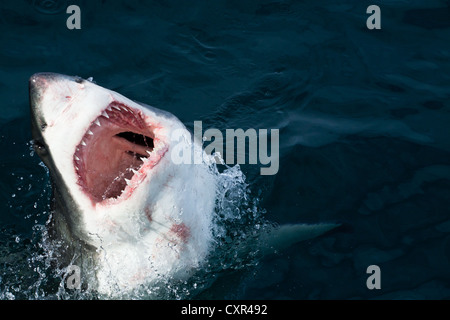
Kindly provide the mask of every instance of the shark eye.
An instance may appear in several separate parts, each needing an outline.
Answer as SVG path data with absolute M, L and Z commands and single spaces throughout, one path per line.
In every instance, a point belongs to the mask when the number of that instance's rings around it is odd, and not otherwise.
M 74 81 L 77 83 L 82 83 L 84 80 L 80 77 L 76 76 L 78 77 L 75 77 Z
M 45 144 L 40 140 L 36 139 L 34 140 L 33 141 L 33 145 L 34 149 L 37 153 L 41 155 L 45 155 L 47 152 L 47 150 Z

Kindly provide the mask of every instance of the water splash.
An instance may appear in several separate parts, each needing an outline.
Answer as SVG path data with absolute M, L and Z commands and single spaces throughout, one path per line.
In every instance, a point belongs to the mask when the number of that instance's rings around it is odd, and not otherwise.
M 120 292 L 113 298 L 128 299 L 189 299 L 207 293 L 210 287 L 224 274 L 250 268 L 257 264 L 256 251 L 243 255 L 239 254 L 241 247 L 254 239 L 264 224 L 263 211 L 259 208 L 258 197 L 253 196 L 246 182 L 246 178 L 239 165 L 232 167 L 211 165 L 211 169 L 216 177 L 218 186 L 214 219 L 212 232 L 214 241 L 210 255 L 204 263 L 199 266 L 188 280 L 182 280 L 161 276 L 160 281 L 139 288 L 125 295 Z M 21 263 L 16 263 L 12 269 L 0 272 L 0 299 L 93 299 L 100 298 L 95 291 L 84 288 L 80 290 L 67 288 L 67 267 L 58 266 L 64 249 L 63 243 L 53 240 L 49 235 L 49 230 L 51 223 L 51 211 L 48 205 L 45 212 L 35 213 L 31 216 L 39 215 L 49 217 L 45 223 L 36 223 L 33 227 L 33 238 L 27 247 L 17 248 L 17 251 L 28 254 L 27 258 Z M 33 203 L 50 202 L 50 196 L 47 192 L 43 192 L 38 200 L 34 199 Z M 13 274 L 19 275 L 13 279 L 5 277 Z M 23 274 L 21 270 L 32 270 L 27 274 Z M 18 235 L 11 235 L 11 240 L 15 240 Z M 51 187 L 48 182 L 45 187 L 48 191 Z M 81 275 L 88 279 L 90 275 Z M 20 183 L 28 183 L 26 180 Z

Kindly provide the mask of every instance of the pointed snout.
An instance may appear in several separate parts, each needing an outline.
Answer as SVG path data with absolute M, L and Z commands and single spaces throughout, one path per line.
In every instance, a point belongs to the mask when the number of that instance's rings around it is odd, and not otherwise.
M 85 80 L 77 76 L 69 76 L 56 73 L 46 72 L 38 73 L 32 75 L 29 80 L 29 89 L 30 105 L 32 109 L 38 109 L 41 102 L 44 94 L 49 88 L 58 89 L 62 92 L 71 86 L 70 84 L 74 84 L 78 85 L 82 84 Z M 51 90 L 54 92 L 56 90 Z
M 37 73 L 30 77 L 29 82 L 29 90 L 30 106 L 34 109 L 37 104 L 37 103 L 40 99 L 44 88 L 48 78 L 49 78 L 49 74 L 41 73 Z
M 42 72 L 40 73 L 36 73 L 31 76 L 29 80 L 30 84 L 30 85 L 37 86 L 42 86 L 50 83 L 56 81 L 67 80 L 79 82 L 83 80 L 79 77 L 75 76 L 70 76 L 56 73 L 48 72 Z
M 37 98 L 38 100 L 42 94 L 45 90 L 47 88 L 51 85 L 55 83 L 59 82 L 63 80 L 76 80 L 76 77 L 71 77 L 64 75 L 58 74 L 56 73 L 45 72 L 41 73 L 37 73 L 31 76 L 29 80 L 29 87 L 30 101 L 35 103 Z
M 32 109 L 36 109 L 41 101 L 43 93 L 48 86 L 58 80 L 61 75 L 54 73 L 36 73 L 30 77 L 29 82 L 29 91 L 30 105 Z
M 42 101 L 45 90 L 53 81 L 57 76 L 57 74 L 51 73 L 36 73 L 30 77 L 29 82 L 29 97 L 31 116 L 31 123 L 32 135 L 34 140 L 42 140 L 42 130 L 46 126 L 44 117 L 43 116 L 41 108 L 42 106 Z
M 47 72 L 44 72 L 40 73 L 36 73 L 31 76 L 29 80 L 30 88 L 31 86 L 35 87 L 39 87 L 44 85 L 50 81 L 61 76 L 61 75 L 54 73 Z
M 32 132 L 34 137 L 41 135 L 39 132 L 45 128 L 46 124 L 43 114 L 43 99 L 44 95 L 49 88 L 54 86 L 63 81 L 60 80 L 68 80 L 69 76 L 62 75 L 55 73 L 46 72 L 42 73 L 37 73 L 31 76 L 29 80 L 29 99 L 31 112 L 32 128 Z
M 43 73 L 36 73 L 31 76 L 29 80 L 29 85 L 30 91 L 34 91 L 42 89 L 49 85 L 51 83 L 55 81 L 61 80 L 63 78 L 67 78 L 67 76 L 62 75 L 55 73 L 45 72 L 41 72 Z

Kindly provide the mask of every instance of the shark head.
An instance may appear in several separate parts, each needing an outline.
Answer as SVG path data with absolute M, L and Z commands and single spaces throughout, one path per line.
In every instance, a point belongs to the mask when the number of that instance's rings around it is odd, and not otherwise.
M 82 78 L 49 73 L 40 73 L 32 76 L 29 81 L 32 130 L 34 148 L 49 170 L 54 192 L 54 230 L 68 245 L 72 261 L 74 256 L 88 256 L 98 291 L 108 294 L 115 288 L 127 290 L 151 281 L 162 275 L 173 276 L 186 273 L 200 264 L 207 255 L 211 239 L 211 223 L 215 202 L 216 182 L 208 163 L 203 161 L 199 164 L 178 164 L 172 161 L 171 153 L 176 149 L 194 148 L 196 152 L 200 152 L 183 124 L 172 114 L 131 100 L 121 95 Z

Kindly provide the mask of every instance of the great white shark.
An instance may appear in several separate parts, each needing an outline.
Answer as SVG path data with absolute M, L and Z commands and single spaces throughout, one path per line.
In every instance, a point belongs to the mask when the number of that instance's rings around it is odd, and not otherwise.
M 76 76 L 69 76 L 52 73 L 39 73 L 30 77 L 29 84 L 33 145 L 36 152 L 48 168 L 53 187 L 52 233 L 61 243 L 67 262 L 81 267 L 84 284 L 103 295 L 110 296 L 129 292 L 167 277 L 176 279 L 188 277 L 207 257 L 214 241 L 212 233 L 217 187 L 217 173 L 210 167 L 215 165 L 212 157 L 202 154 L 203 162 L 192 164 L 174 164 L 170 155 L 174 149 L 190 148 L 196 152 L 204 152 L 180 120 L 170 113 L 129 99 L 118 93 Z M 259 244 L 247 244 L 261 247 L 263 251 L 270 251 L 275 247 L 280 248 L 302 240 L 314 237 L 334 228 L 336 224 L 300 225 L 283 226 L 261 236 Z M 245 254 L 250 249 L 242 247 L 235 249 Z

